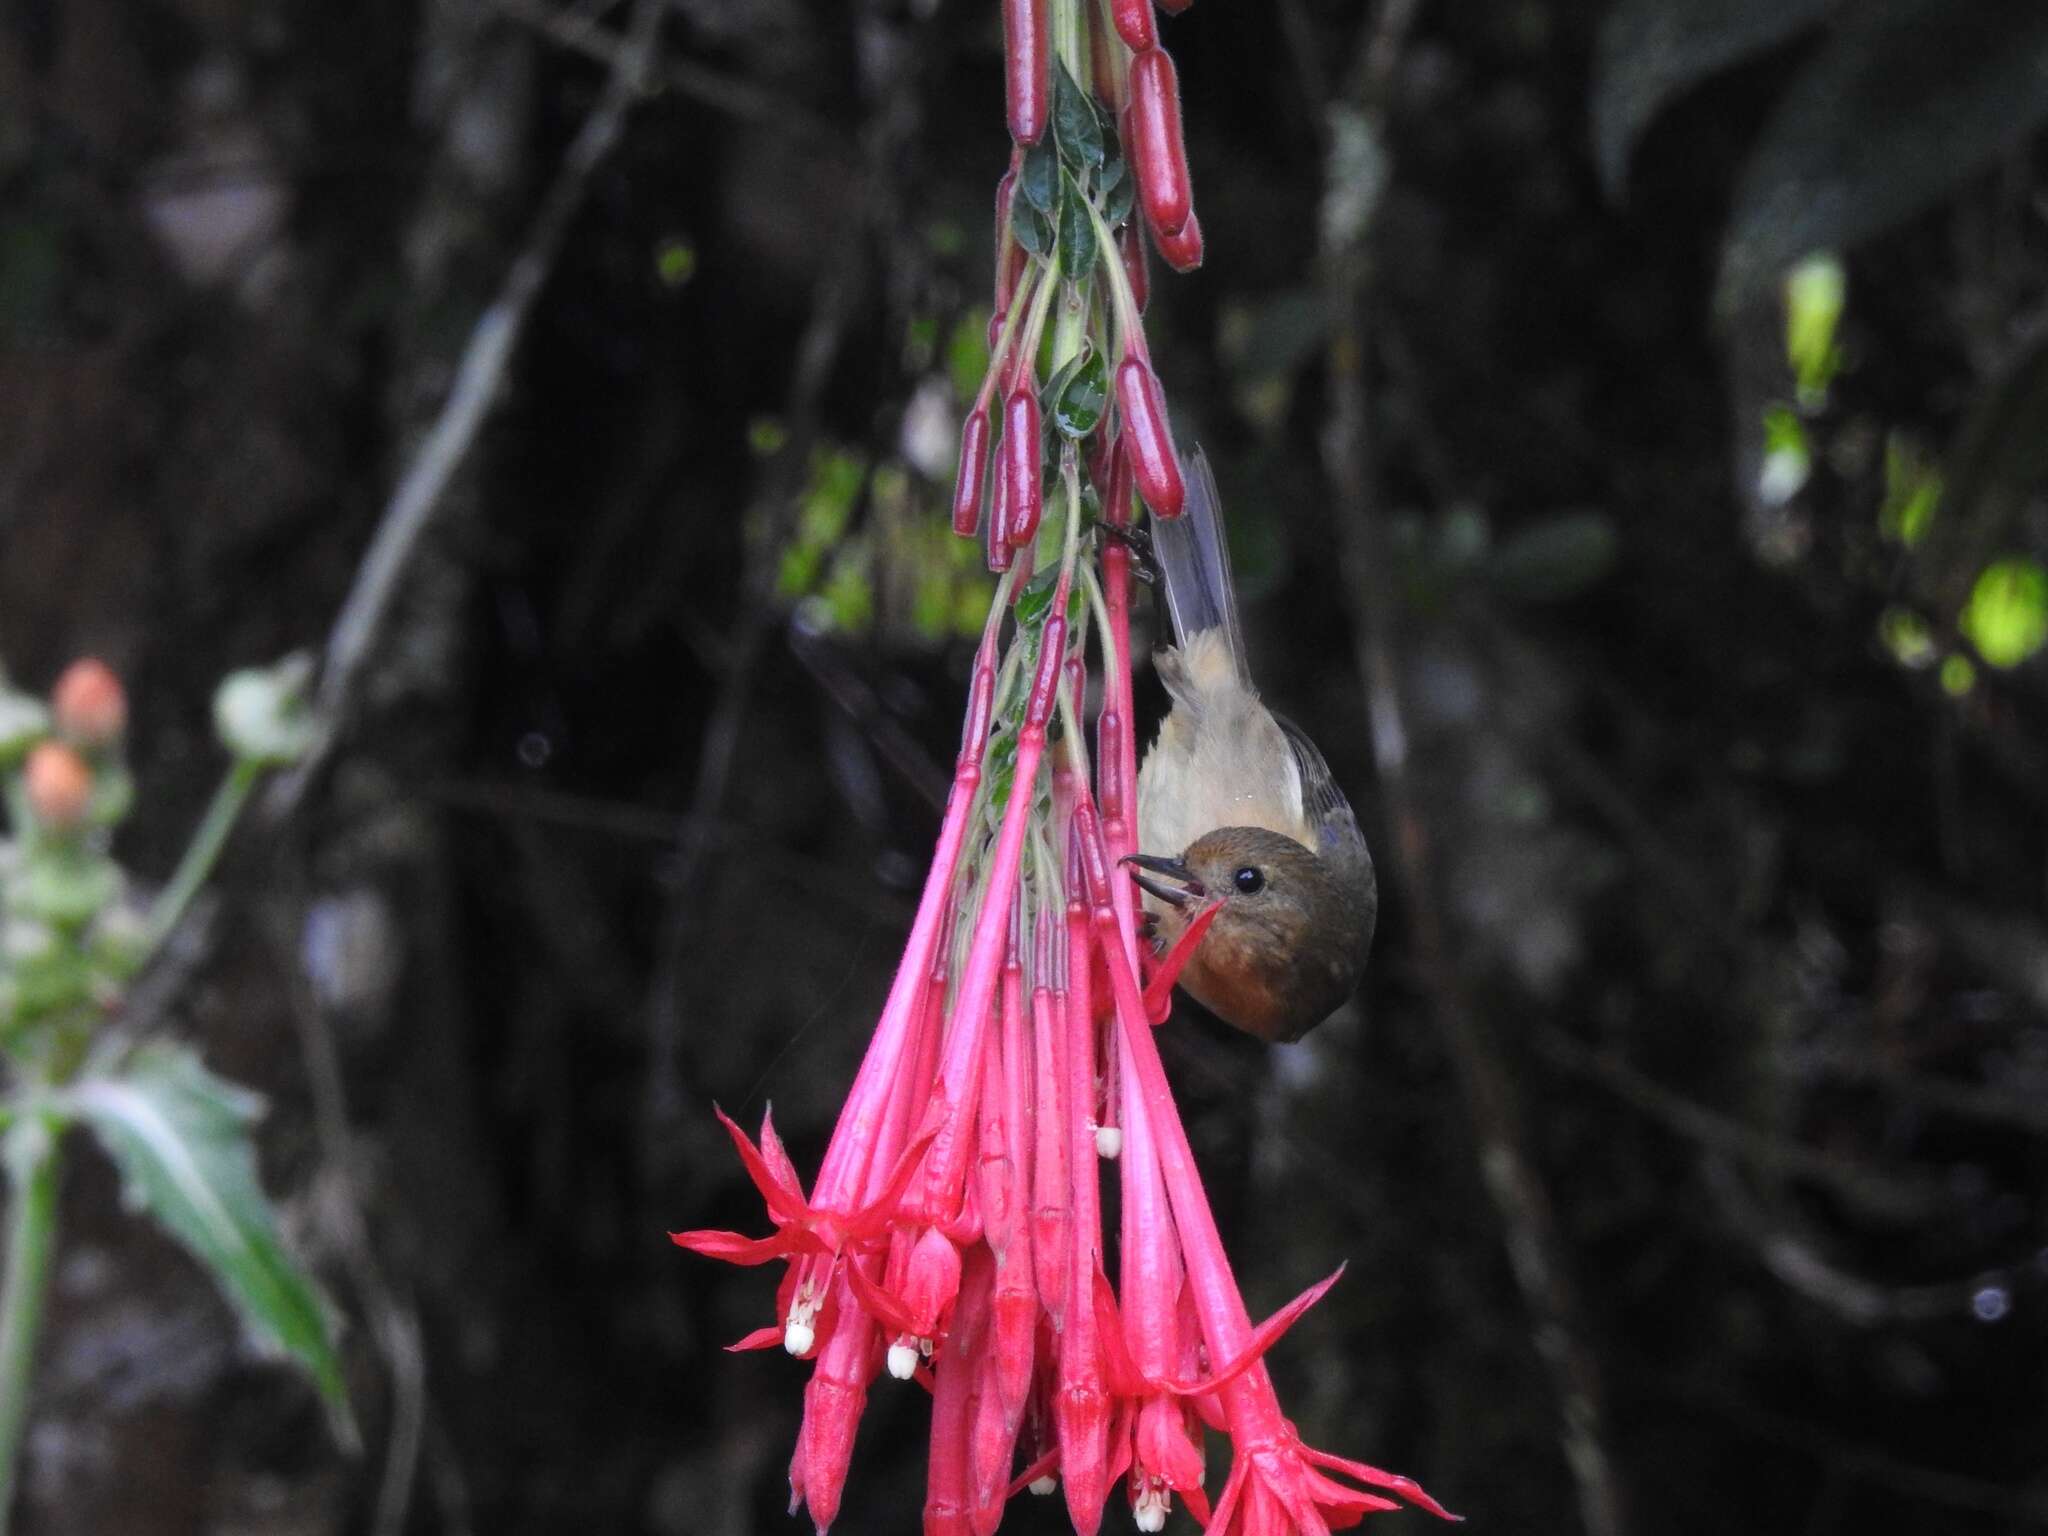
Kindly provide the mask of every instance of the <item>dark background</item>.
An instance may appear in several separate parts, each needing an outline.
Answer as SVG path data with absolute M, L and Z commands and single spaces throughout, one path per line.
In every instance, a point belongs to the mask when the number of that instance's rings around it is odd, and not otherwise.
M 1263 1312 L 1348 1257 L 1348 1277 L 1274 1356 L 1283 1401 L 1312 1441 L 1416 1475 L 1481 1531 L 2010 1532 L 2048 1525 L 2047 718 L 2040 658 L 1950 692 L 1883 642 L 1888 609 L 1920 615 L 1938 655 L 1971 656 L 1956 616 L 1986 559 L 2044 554 L 2037 339 L 2048 271 L 2038 110 L 1972 75 L 2037 46 L 2027 7 L 1988 5 L 1974 54 L 1881 5 L 1924 68 L 1835 91 L 1822 71 L 1859 41 L 1848 12 L 1787 3 L 1723 60 L 1697 49 L 1602 186 L 1593 106 L 1633 58 L 1605 5 L 1203 1 L 1164 29 L 1181 69 L 1207 266 L 1155 277 L 1149 328 L 1180 428 L 1218 461 L 1267 693 L 1317 735 L 1369 826 L 1386 892 L 1375 961 L 1358 1004 L 1297 1048 L 1266 1050 L 1188 1011 L 1161 1040 L 1251 1305 Z M 227 1310 L 179 1250 L 121 1214 L 108 1167 L 74 1160 L 25 1495 L 33 1532 L 780 1532 L 803 1368 L 719 1347 L 769 1318 L 775 1271 L 730 1271 L 672 1249 L 667 1229 L 761 1221 L 709 1104 L 754 1121 L 766 1101 L 810 1171 L 891 974 L 957 738 L 975 565 L 934 537 L 951 478 L 950 348 L 985 306 L 990 192 L 1007 156 L 992 0 L 672 0 L 649 95 L 583 184 L 491 413 L 403 574 L 329 767 L 295 809 L 245 826 L 167 1012 L 220 1069 L 272 1097 L 262 1155 L 293 1240 L 341 1303 L 366 1454 L 340 1455 L 309 1387 L 237 1346 Z M 0 60 L 0 657 L 30 687 L 91 651 L 129 679 L 144 800 L 120 852 L 162 878 L 218 771 L 207 700 L 224 669 L 319 645 L 606 77 L 629 7 L 470 0 L 10 0 Z M 1791 177 L 1812 243 L 1849 245 L 1843 372 L 1807 423 L 1814 475 L 1789 506 L 1757 494 L 1765 406 L 1792 396 L 1773 287 L 1715 304 L 1725 236 L 1777 186 L 1760 157 L 1795 108 L 1869 155 Z M 840 1524 L 849 1536 L 916 1528 L 926 1403 L 876 1386 Z M 1880 535 L 1888 437 L 1949 472 L 1935 535 L 1910 552 Z M 1361 249 L 1329 250 L 1318 222 L 1332 174 L 1384 177 Z M 1331 159 L 1326 102 L 1369 129 L 1370 155 Z M 1018 1506 L 1005 1529 L 1061 1529 L 1050 1505 Z M 1996 133 L 1955 127 L 1988 100 Z

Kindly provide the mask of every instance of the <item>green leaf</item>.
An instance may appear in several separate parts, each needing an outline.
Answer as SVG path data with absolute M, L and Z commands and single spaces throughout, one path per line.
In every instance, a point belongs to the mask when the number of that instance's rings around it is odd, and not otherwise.
M 1019 244 L 1032 256 L 1044 257 L 1051 251 L 1053 242 L 1053 227 L 1047 215 L 1031 205 L 1020 186 L 1012 199 L 1012 231 Z
M 1942 495 L 1943 477 L 1906 434 L 1895 431 L 1887 437 L 1884 463 L 1885 497 L 1878 515 L 1881 535 L 1910 549 L 1922 543 L 1933 523 Z
M 1825 405 L 1828 388 L 1842 365 L 1842 353 L 1835 339 L 1846 298 L 1846 273 L 1839 259 L 1831 253 L 1817 253 L 1798 263 L 1788 274 L 1784 283 L 1787 359 L 1795 376 L 1800 406 L 1812 412 Z
M 1019 628 L 1028 631 L 1035 631 L 1049 608 L 1059 573 L 1057 567 L 1041 570 L 1019 593 L 1012 610 Z M 1014 738 L 1012 738 L 1010 751 L 1014 754 Z
M 1759 140 L 1736 190 L 1716 296 L 1724 313 L 1738 308 L 1810 251 L 1845 249 L 1929 206 L 1988 161 L 2022 142 L 2048 111 L 2048 5 L 1927 0 L 1865 0 L 1840 12 L 1825 44 L 1794 80 Z
M 70 1088 L 69 1101 L 120 1171 L 129 1201 L 146 1211 L 207 1268 L 260 1346 L 293 1358 L 312 1377 L 328 1404 L 338 1437 L 354 1440 L 329 1306 L 280 1245 L 271 1208 L 260 1187 L 250 1128 L 264 1108 L 259 1096 L 210 1074 L 189 1047 L 154 1041 L 139 1048 L 116 1073 L 82 1079 Z
M 1609 197 L 1617 197 L 1623 189 L 1629 157 L 1639 137 L 1664 106 L 1709 75 L 1792 36 L 1821 19 L 1833 7 L 1833 0 L 1625 0 L 1610 12 L 1600 30 L 1592 104 L 1593 140 L 1601 175 Z
M 1105 182 L 1102 189 L 1101 213 L 1106 224 L 1113 228 L 1127 220 L 1134 205 L 1135 193 L 1135 178 L 1125 173 L 1112 181 Z M 1108 163 L 1121 169 L 1123 164 L 1122 160 L 1114 160 Z
M 1104 164 L 1105 148 L 1101 123 L 1087 94 L 1075 81 L 1062 62 L 1055 60 L 1053 67 L 1054 94 L 1052 123 L 1061 158 L 1076 169 L 1092 169 Z
M 1079 281 L 1092 274 L 1097 254 L 1097 240 L 1087 206 L 1079 190 L 1071 180 L 1065 180 L 1063 188 L 1058 230 L 1061 270 L 1066 279 Z
M 1042 137 L 1026 152 L 1017 185 L 1017 190 L 1027 203 L 1049 218 L 1054 212 L 1059 189 L 1059 156 L 1049 141 Z
M 1995 668 L 2012 668 L 2034 656 L 2048 641 L 2048 570 L 2032 559 L 2012 558 L 1994 562 L 1981 573 L 1960 618 L 1960 627 L 1983 659 Z
M 18 764 L 35 744 L 49 733 L 50 717 L 47 709 L 40 701 L 25 693 L 14 690 L 0 676 L 0 770 Z
M 1109 386 L 1109 373 L 1102 353 L 1091 351 L 1079 363 L 1052 403 L 1050 414 L 1060 433 L 1072 439 L 1084 438 L 1096 429 L 1104 414 Z

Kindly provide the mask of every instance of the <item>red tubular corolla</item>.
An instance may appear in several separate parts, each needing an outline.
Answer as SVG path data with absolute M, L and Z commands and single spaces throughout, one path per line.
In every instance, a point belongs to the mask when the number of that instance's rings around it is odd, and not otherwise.
M 1047 122 L 1049 93 L 1049 0 L 1003 0 L 1008 121 L 1011 136 L 1017 143 L 1035 143 L 1041 138 Z
M 1134 53 L 1143 53 L 1157 45 L 1156 25 L 1153 10 L 1153 0 L 1111 0 L 1111 15 L 1116 32 Z
M 1156 235 L 1179 232 L 1190 215 L 1192 200 L 1183 135 L 1177 75 L 1170 56 L 1156 47 L 1137 55 L 1130 66 L 1131 95 L 1127 149 L 1137 179 L 1140 203 Z
M 1171 235 L 1159 235 L 1155 232 L 1155 240 L 1162 258 L 1175 270 L 1182 273 L 1190 272 L 1201 265 L 1203 258 L 1203 238 L 1198 215 L 1191 211 L 1180 230 Z
M 973 537 L 978 527 L 988 458 L 990 419 L 986 407 L 978 407 L 967 416 L 963 426 L 959 461 L 952 507 L 952 528 L 960 537 Z
M 1029 544 L 1036 537 L 1042 509 L 1042 494 L 1039 473 L 1040 441 L 1040 411 L 1036 395 L 1028 382 L 1013 389 L 1004 406 L 1004 430 L 1000 470 L 1007 513 L 1001 536 L 1015 548 Z
M 1168 518 L 1179 517 L 1184 507 L 1185 487 L 1172 442 L 1163 393 L 1156 375 L 1142 357 L 1130 355 L 1119 365 L 1116 382 L 1119 407 L 1123 423 L 1123 439 L 1140 495 L 1155 514 Z

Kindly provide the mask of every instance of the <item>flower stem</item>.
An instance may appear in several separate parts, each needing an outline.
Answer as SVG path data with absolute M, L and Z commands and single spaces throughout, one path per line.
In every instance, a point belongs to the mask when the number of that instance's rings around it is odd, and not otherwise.
M 8 1137 L 7 1164 L 13 1187 L 4 1275 L 0 1282 L 0 1536 L 6 1536 L 16 1491 L 19 1454 L 28 1419 L 30 1389 L 54 1246 L 59 1170 L 57 1137 L 45 1119 L 26 1121 Z
M 149 920 L 147 952 L 152 956 L 176 928 L 196 894 L 211 873 L 262 772 L 262 765 L 251 758 L 238 758 L 219 787 L 172 878 L 153 905 Z

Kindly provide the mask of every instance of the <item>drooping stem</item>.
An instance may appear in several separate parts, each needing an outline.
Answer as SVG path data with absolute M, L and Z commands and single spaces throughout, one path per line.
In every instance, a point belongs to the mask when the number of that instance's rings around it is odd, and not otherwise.
M 27 1423 L 35 1354 L 46 1300 L 55 1239 L 59 1170 L 57 1137 L 48 1123 L 36 1117 L 25 1121 L 9 1135 L 7 1162 L 12 1188 L 4 1278 L 0 1280 L 0 1536 L 8 1532 L 17 1484 L 19 1453 Z
M 151 954 L 174 932 L 194 897 L 210 875 L 263 770 L 260 763 L 250 758 L 238 758 L 220 785 L 169 883 L 157 898 L 149 916 L 148 949 Z

